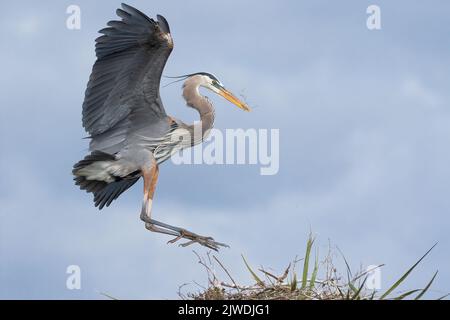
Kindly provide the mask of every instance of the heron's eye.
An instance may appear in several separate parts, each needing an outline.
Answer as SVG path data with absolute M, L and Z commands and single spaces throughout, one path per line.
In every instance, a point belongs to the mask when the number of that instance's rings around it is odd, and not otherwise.
M 217 80 L 212 79 L 214 80 L 212 80 L 212 85 L 219 89 L 223 88 L 223 84 L 221 83 Z

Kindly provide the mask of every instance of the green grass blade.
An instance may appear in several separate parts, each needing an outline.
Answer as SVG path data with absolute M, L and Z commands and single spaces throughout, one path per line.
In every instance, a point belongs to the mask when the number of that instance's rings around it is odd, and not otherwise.
M 314 267 L 310 281 L 310 284 L 309 289 L 311 290 L 315 287 L 316 277 L 317 279 L 318 267 L 318 252 L 316 252 Z
M 311 251 L 314 241 L 314 240 L 310 233 L 307 243 L 305 255 L 304 264 L 302 276 L 302 284 L 301 288 L 303 289 L 306 287 L 307 283 L 308 272 L 309 266 L 309 262 Z
M 336 286 L 337 291 L 338 291 L 341 298 L 344 299 L 345 299 L 345 297 L 344 293 L 340 290 L 339 286 Z
M 415 268 L 430 252 L 437 244 L 438 243 L 436 243 L 411 267 L 408 271 L 383 294 L 380 298 L 380 300 L 384 299 L 386 297 L 402 283 L 409 275 Z
M 293 277 L 293 278 L 291 282 L 291 292 L 294 292 L 297 288 L 297 274 L 294 270 Z
M 351 269 L 347 260 L 341 250 L 338 247 L 338 250 L 340 253 L 345 263 L 347 271 L 347 277 L 348 285 L 353 292 L 356 292 L 357 290 L 353 285 L 351 279 L 353 277 L 352 274 Z M 349 292 L 347 292 L 347 295 L 349 299 Z
M 118 299 L 106 293 L 102 292 L 100 292 L 100 295 L 102 295 L 112 300 L 118 300 Z
M 244 256 L 242 255 L 241 255 L 244 262 L 248 270 L 249 271 L 256 282 L 257 284 L 263 287 L 265 286 L 264 283 L 251 268 L 247 262 Z
M 422 298 L 422 297 L 428 290 L 432 284 L 434 280 L 438 273 L 438 271 L 437 270 L 430 281 L 422 291 L 416 296 L 414 300 L 418 300 Z
M 359 296 L 365 284 L 368 277 L 369 276 L 366 276 L 363 281 L 360 287 L 359 288 L 354 294 L 352 298 L 352 300 L 354 300 L 358 298 L 359 298 Z
M 347 260 L 345 257 L 345 256 L 342 251 L 338 248 L 338 250 L 342 257 L 345 263 L 347 269 L 347 273 L 349 280 L 352 276 L 352 274 L 351 269 Z
M 348 283 L 348 287 L 351 289 L 347 289 L 346 298 L 346 300 L 350 300 L 350 295 L 352 291 L 355 292 L 358 290 L 350 283 Z
M 446 298 L 450 295 L 450 293 L 448 294 L 444 294 L 446 295 L 442 296 L 436 300 L 442 300 Z
M 400 295 L 400 296 L 394 298 L 393 300 L 402 300 L 407 297 L 419 291 L 421 291 L 421 289 L 414 289 L 416 290 L 412 290 Z
M 348 285 L 351 290 L 356 293 L 357 291 L 358 293 L 358 289 L 352 284 L 354 283 L 349 282 Z

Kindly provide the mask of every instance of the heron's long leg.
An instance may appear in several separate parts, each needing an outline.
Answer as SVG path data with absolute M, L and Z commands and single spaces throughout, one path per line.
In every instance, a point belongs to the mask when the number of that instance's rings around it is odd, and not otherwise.
M 144 186 L 144 195 L 143 204 L 141 212 L 141 218 L 145 223 L 145 227 L 149 230 L 155 232 L 166 234 L 174 236 L 179 236 L 179 232 L 170 230 L 164 227 L 162 228 L 157 227 L 156 225 L 161 224 L 151 218 L 151 214 L 153 198 L 159 173 L 158 165 L 154 162 L 150 170 L 145 169 L 143 170 Z
M 159 171 L 157 164 L 155 162 L 149 170 L 145 169 L 142 170 L 142 174 L 144 179 L 144 199 L 141 214 L 141 218 L 145 223 L 145 227 L 151 231 L 171 235 L 176 237 L 168 243 L 173 243 L 181 239 L 185 239 L 190 240 L 186 243 L 180 245 L 186 246 L 197 243 L 217 251 L 220 246 L 226 247 L 227 245 L 222 243 L 216 242 L 210 237 L 206 237 L 198 235 L 185 229 L 169 225 L 152 219 L 151 216 L 152 203 L 158 177 Z

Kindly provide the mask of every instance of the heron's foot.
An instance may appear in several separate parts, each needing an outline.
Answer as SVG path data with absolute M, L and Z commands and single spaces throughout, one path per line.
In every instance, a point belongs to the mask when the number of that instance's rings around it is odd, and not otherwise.
M 228 245 L 223 243 L 214 241 L 215 240 L 211 237 L 207 237 L 198 235 L 185 229 L 180 229 L 179 232 L 180 233 L 177 237 L 167 242 L 170 243 L 174 243 L 182 239 L 186 239 L 190 241 L 180 244 L 180 246 L 184 247 L 197 243 L 201 245 L 209 248 L 213 250 L 218 251 L 220 247 L 229 247 Z
M 216 251 L 221 247 L 230 247 L 223 243 L 217 242 L 211 237 L 207 237 L 198 235 L 185 229 L 166 224 L 156 220 L 149 218 L 144 214 L 141 214 L 141 218 L 145 223 L 146 228 L 151 231 L 165 234 L 175 236 L 175 238 L 167 242 L 170 243 L 174 243 L 182 239 L 190 240 L 188 242 L 180 244 L 180 246 L 185 247 L 190 245 L 196 243 L 209 248 Z

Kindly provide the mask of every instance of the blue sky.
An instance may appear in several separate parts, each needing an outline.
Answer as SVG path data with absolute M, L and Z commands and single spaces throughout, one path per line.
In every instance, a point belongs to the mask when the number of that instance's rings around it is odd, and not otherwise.
M 164 14 L 170 24 L 176 46 L 164 70 L 167 76 L 199 71 L 211 71 L 231 90 L 245 95 L 254 112 L 245 114 L 219 98 L 209 95 L 216 105 L 216 128 L 280 128 L 280 172 L 274 176 L 260 176 L 258 166 L 239 166 L 175 165 L 169 162 L 162 166 L 153 211 L 155 219 L 186 227 L 230 244 L 231 248 L 220 252 L 219 257 L 241 281 L 250 281 L 240 258 L 242 252 L 251 263 L 280 270 L 298 254 L 303 254 L 305 242 L 310 229 L 316 234 L 319 250 L 325 254 L 329 242 L 342 250 L 355 269 L 361 265 L 386 264 L 381 275 L 384 288 L 399 276 L 437 241 L 438 245 L 412 276 L 406 289 L 423 287 L 436 269 L 440 270 L 431 297 L 448 292 L 450 281 L 449 232 L 450 186 L 450 111 L 449 107 L 450 49 L 448 45 L 450 3 L 443 1 L 412 3 L 408 1 L 287 1 L 283 2 L 227 1 L 219 5 L 210 1 L 129 1 L 148 15 Z M 175 298 L 179 285 L 194 281 L 205 283 L 205 275 L 191 249 L 166 244 L 167 237 L 146 232 L 139 218 L 142 188 L 139 184 L 101 213 L 92 205 L 91 196 L 78 190 L 72 183 L 71 166 L 87 152 L 86 135 L 81 126 L 81 106 L 88 77 L 94 60 L 94 41 L 98 30 L 114 17 L 120 2 L 96 3 L 89 1 L 49 1 L 44 4 L 25 2 L 4 4 L 6 15 L 0 22 L 0 32 L 5 44 L 0 52 L 2 63 L 0 137 L 2 177 L 0 183 L 0 298 L 103 298 L 98 292 L 106 292 L 119 298 Z M 161 93 L 168 113 L 187 122 L 197 119 L 196 113 L 184 106 L 181 96 L 180 84 L 165 87 Z M 366 7 L 375 3 L 381 7 L 382 30 L 370 31 L 366 28 Z M 66 266 L 78 264 L 82 271 L 82 290 L 66 290 Z M 68 30 L 65 25 L 66 9 L 72 3 L 81 7 L 81 30 Z M 204 248 L 194 247 L 200 253 L 205 253 Z

